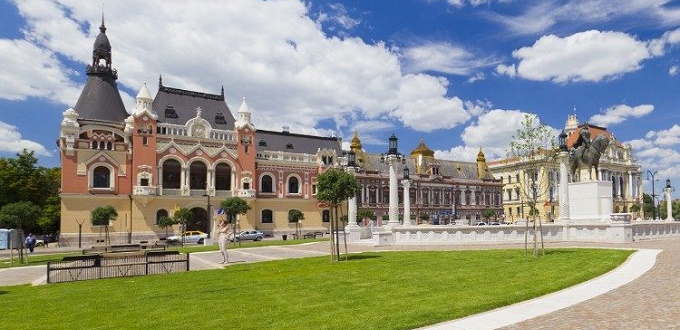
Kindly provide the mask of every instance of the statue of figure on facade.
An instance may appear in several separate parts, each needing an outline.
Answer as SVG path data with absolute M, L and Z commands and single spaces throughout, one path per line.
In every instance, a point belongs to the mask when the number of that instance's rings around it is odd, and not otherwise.
M 584 123 L 577 139 L 574 143 L 570 151 L 569 159 L 570 171 L 573 178 L 576 178 L 576 171 L 583 166 L 588 166 L 590 180 L 593 180 L 592 169 L 595 168 L 595 177 L 597 180 L 597 175 L 600 157 L 604 153 L 608 146 L 610 141 L 607 137 L 600 135 L 591 140 L 591 133 L 589 129 L 589 123 Z

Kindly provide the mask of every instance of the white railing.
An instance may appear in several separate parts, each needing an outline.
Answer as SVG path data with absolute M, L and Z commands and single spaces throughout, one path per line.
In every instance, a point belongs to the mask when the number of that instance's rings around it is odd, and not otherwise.
M 162 194 L 164 195 L 171 196 L 181 196 L 181 189 L 171 189 L 163 188 L 162 190 Z
M 260 159 L 291 162 L 305 163 L 309 163 L 313 164 L 317 163 L 318 158 L 316 155 L 306 154 L 293 153 L 289 153 L 278 151 L 263 151 L 258 153 L 256 158 Z
M 253 198 L 257 195 L 256 194 L 255 190 L 251 190 L 239 190 L 237 194 L 238 197 L 245 198 Z

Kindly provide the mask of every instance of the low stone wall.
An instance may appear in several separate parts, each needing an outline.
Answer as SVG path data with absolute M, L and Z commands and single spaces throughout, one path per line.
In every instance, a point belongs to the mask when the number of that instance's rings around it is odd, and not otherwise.
M 384 228 L 377 228 L 372 234 L 372 243 L 376 245 L 425 244 L 491 244 L 520 243 L 524 242 L 526 226 L 522 225 L 476 226 L 422 225 L 424 226 L 399 226 L 388 229 Z M 637 240 L 676 236 L 680 238 L 680 221 L 636 221 L 632 222 L 624 221 L 613 221 L 609 223 L 573 224 L 542 224 L 543 242 L 562 242 L 567 241 L 590 242 L 625 243 Z M 532 240 L 533 229 L 530 223 L 529 232 L 529 239 Z M 354 237 L 356 241 L 360 235 L 353 236 L 350 233 L 349 237 Z M 536 228 L 541 231 L 541 226 Z

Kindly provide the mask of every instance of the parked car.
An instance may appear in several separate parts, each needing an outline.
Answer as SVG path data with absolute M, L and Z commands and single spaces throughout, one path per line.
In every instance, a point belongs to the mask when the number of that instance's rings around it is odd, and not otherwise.
M 476 226 L 485 226 L 488 224 L 485 222 L 480 222 L 476 223 Z
M 182 235 L 176 235 L 170 236 L 166 238 L 166 242 L 170 244 L 177 244 L 182 242 L 182 237 L 184 237 L 184 243 L 194 243 L 203 244 L 204 240 L 209 236 L 201 231 L 187 231 Z
M 491 222 L 490 225 L 500 225 L 500 223 L 498 222 Z
M 251 230 L 249 231 L 243 231 L 235 235 L 235 236 L 236 237 L 231 239 L 232 242 L 235 239 L 238 241 L 251 240 L 255 241 L 259 241 L 263 239 L 264 235 L 264 233 L 260 231 L 256 230 Z

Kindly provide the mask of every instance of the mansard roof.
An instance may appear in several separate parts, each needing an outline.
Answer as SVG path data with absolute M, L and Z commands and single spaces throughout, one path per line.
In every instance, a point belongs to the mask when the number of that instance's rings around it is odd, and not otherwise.
M 116 70 L 112 68 L 111 53 L 111 46 L 105 33 L 106 29 L 103 20 L 100 29 L 100 33 L 93 46 L 93 60 L 92 64 L 87 66 L 86 73 L 88 78 L 74 109 L 78 114 L 80 119 L 105 122 L 122 123 L 128 115 L 122 100 L 116 83 L 117 75 Z
M 255 143 L 257 150 L 291 152 L 297 153 L 316 154 L 320 149 L 334 150 L 339 157 L 343 154 L 341 146 L 341 138 L 335 137 L 325 137 L 291 133 L 287 131 L 275 131 L 257 130 Z
M 159 84 L 159 90 L 153 102 L 152 108 L 158 115 L 158 122 L 185 125 L 187 121 L 195 117 L 197 112 L 197 108 L 201 107 L 201 117 L 209 122 L 213 129 L 234 130 L 235 119 L 224 99 L 223 90 L 221 95 L 211 94 L 185 90 L 163 86 L 161 81 Z

